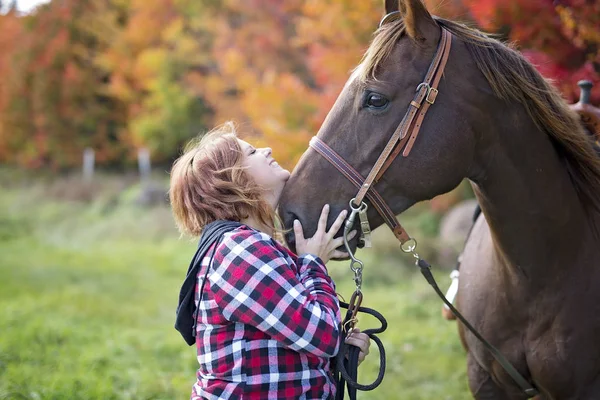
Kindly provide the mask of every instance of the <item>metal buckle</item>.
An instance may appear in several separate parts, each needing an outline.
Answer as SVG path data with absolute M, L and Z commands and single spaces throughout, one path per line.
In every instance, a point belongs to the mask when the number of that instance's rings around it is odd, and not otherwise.
M 367 204 L 363 202 L 365 207 L 360 209 L 358 213 L 359 217 L 360 224 L 361 230 L 361 234 L 360 239 L 365 247 L 368 248 L 372 247 L 371 234 L 371 230 L 367 215 L 367 208 L 368 210 Z
M 428 89 L 427 95 L 425 100 L 430 104 L 434 104 L 435 101 L 439 92 L 436 88 L 430 87 Z M 433 91 L 435 93 L 432 99 L 430 99 L 430 95 L 432 94 Z
M 416 93 L 424 87 L 426 89 L 426 93 L 425 100 L 426 101 L 430 104 L 434 104 L 435 101 L 439 92 L 436 88 L 431 87 L 428 83 L 424 82 L 421 82 L 417 87 L 415 91 Z

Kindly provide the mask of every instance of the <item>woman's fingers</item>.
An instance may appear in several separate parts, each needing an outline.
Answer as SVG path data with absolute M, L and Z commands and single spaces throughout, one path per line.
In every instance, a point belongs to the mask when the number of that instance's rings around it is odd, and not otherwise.
M 331 249 L 334 250 L 338 248 L 343 245 L 344 245 L 344 242 L 343 237 L 342 237 L 332 240 L 331 245 Z
M 364 360 L 366 356 L 366 354 L 361 351 L 359 354 L 358 363 L 359 366 Z
M 361 332 L 359 328 L 354 328 L 349 334 L 346 339 L 346 343 L 352 344 L 360 348 L 365 354 L 369 354 L 370 340 L 369 336 Z
M 350 257 L 348 256 L 350 255 L 346 252 L 336 250 L 332 252 L 331 258 L 336 259 L 342 259 Z
M 329 210 L 329 205 L 325 204 L 322 210 L 318 223 L 317 232 L 321 230 L 324 234 L 326 232 L 327 218 L 328 220 Z
M 336 249 L 344 244 L 344 240 L 343 236 L 337 238 L 332 241 L 332 246 L 330 246 L 334 249 Z M 355 229 L 348 234 L 348 240 L 350 240 L 354 238 L 356 236 L 357 232 Z
M 370 338 L 365 334 L 361 332 L 358 328 L 355 328 L 348 336 L 345 341 L 348 344 L 354 345 L 360 348 L 359 359 L 359 365 L 369 353 L 370 342 Z
M 338 232 L 342 225 L 345 219 L 347 214 L 347 210 L 342 210 L 332 225 L 328 233 L 329 238 L 333 238 L 337 232 Z
M 297 242 L 306 240 L 305 239 L 303 233 L 303 229 L 301 224 L 299 220 L 295 219 L 293 224 L 293 228 L 296 241 Z

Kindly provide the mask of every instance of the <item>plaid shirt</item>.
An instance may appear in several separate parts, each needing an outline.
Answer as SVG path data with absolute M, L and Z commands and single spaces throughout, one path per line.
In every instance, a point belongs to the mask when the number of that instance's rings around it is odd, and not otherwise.
M 340 340 L 339 324 L 341 317 L 334 284 L 321 260 L 314 255 L 296 256 L 267 235 L 243 225 L 225 235 L 216 249 L 200 303 L 198 297 L 214 248 L 209 251 L 202 262 L 196 287 L 196 303 L 198 309 L 196 346 L 199 365 L 196 383 L 193 387 L 191 399 L 330 399 L 335 397 L 335 387 L 331 376 L 329 359 L 337 354 Z

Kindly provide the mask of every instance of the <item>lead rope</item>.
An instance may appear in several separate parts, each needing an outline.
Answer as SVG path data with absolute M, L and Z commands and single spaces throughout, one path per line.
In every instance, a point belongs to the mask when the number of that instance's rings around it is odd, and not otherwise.
M 370 385 L 362 385 L 357 382 L 358 357 L 360 350 L 354 346 L 346 345 L 342 339 L 337 359 L 337 366 L 336 380 L 338 391 L 335 400 L 343 400 L 345 382 L 351 400 L 356 400 L 356 390 L 368 391 L 378 387 L 382 380 L 385 372 L 385 351 L 379 338 L 373 334 L 383 332 L 387 327 L 387 323 L 381 314 L 373 310 L 361 307 L 363 297 L 361 289 L 362 283 L 362 271 L 365 263 L 356 258 L 349 245 L 347 237 L 355 221 L 356 215 L 360 215 L 361 233 L 364 237 L 371 233 L 366 218 L 367 205 L 363 202 L 356 208 L 354 197 L 350 202 L 351 213 L 345 223 L 343 237 L 346 249 L 351 259 L 350 269 L 354 272 L 354 278 L 356 289 L 352 296 L 348 305 L 342 303 L 348 310 L 342 325 L 343 339 L 349 334 L 358 320 L 356 315 L 359 311 L 369 313 L 381 321 L 381 328 L 363 331 L 378 345 L 380 356 L 380 368 L 378 378 Z M 515 381 L 529 398 L 539 395 L 537 388 L 529 383 L 503 355 L 499 350 L 484 339 L 479 333 L 446 298 L 440 289 L 431 272 L 431 266 L 426 260 L 422 259 L 416 251 L 417 242 L 413 237 L 400 245 L 403 252 L 412 255 L 422 274 L 445 304 L 464 325 L 484 346 L 496 360 Z
M 351 258 L 350 268 L 354 274 L 354 280 L 356 288 L 348 303 L 340 301 L 340 307 L 347 309 L 346 315 L 342 322 L 341 327 L 342 338 L 338 354 L 336 358 L 334 377 L 337 389 L 336 400 L 343 400 L 346 387 L 350 400 L 356 400 L 357 390 L 364 391 L 371 391 L 380 385 L 384 377 L 386 365 L 385 351 L 382 341 L 375 335 L 384 332 L 387 328 L 387 322 L 382 314 L 372 309 L 361 306 L 363 298 L 362 289 L 362 271 L 365 264 L 355 256 L 348 243 L 348 236 L 358 213 L 361 224 L 361 238 L 370 248 L 370 230 L 366 216 L 367 205 L 363 201 L 359 207 L 354 207 L 353 198 L 350 202 L 351 212 L 345 223 L 343 237 L 346 249 Z M 358 321 L 358 312 L 369 314 L 380 322 L 380 328 L 366 329 L 362 331 L 378 346 L 380 365 L 377 378 L 370 384 L 358 384 L 358 361 L 360 348 L 345 343 L 345 339 L 352 331 Z
M 484 346 L 491 353 L 494 358 L 505 370 L 513 379 L 521 389 L 529 398 L 537 396 L 539 392 L 536 387 L 528 382 L 504 356 L 497 348 L 484 339 L 481 335 L 463 316 L 444 295 L 437 284 L 431 272 L 431 266 L 426 260 L 422 259 L 416 251 L 417 243 L 415 239 L 412 239 L 401 246 L 402 251 L 413 256 L 415 263 L 419 268 L 421 273 L 437 294 L 452 312 L 464 325 Z

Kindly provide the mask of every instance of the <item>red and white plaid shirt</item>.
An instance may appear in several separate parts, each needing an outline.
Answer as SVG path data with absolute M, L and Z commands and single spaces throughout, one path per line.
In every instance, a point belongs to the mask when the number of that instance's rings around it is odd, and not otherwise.
M 330 358 L 337 354 L 340 341 L 339 323 L 341 319 L 339 306 L 334 284 L 321 260 L 313 255 L 298 257 L 267 235 L 244 225 L 224 235 L 216 250 L 200 303 L 197 298 L 214 249 L 209 250 L 202 262 L 196 287 L 196 304 L 198 309 L 196 346 L 199 365 L 196 383 L 193 387 L 191 399 L 332 399 L 335 395 L 335 388 L 330 371 Z

